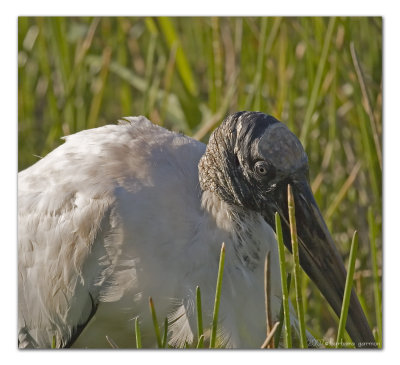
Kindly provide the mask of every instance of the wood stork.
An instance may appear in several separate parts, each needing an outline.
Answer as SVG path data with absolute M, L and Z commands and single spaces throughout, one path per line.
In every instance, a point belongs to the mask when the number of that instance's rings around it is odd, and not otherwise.
M 287 183 L 292 185 L 296 202 L 301 265 L 322 292 L 336 313 L 340 313 L 346 271 L 314 199 L 308 181 L 308 163 L 306 153 L 296 136 L 283 124 L 271 116 L 258 112 L 239 112 L 227 117 L 211 136 L 207 148 L 203 143 L 153 124 L 144 117 L 130 117 L 119 123 L 81 132 L 65 137 L 66 142 L 31 167 L 18 174 L 19 347 L 49 348 L 54 337 L 57 347 L 70 347 L 75 341 L 78 346 L 107 347 L 105 335 L 110 336 L 119 346 L 134 347 L 133 318 L 140 316 L 144 342 L 153 340 L 148 304 L 148 296 L 153 297 L 159 318 L 167 317 L 170 323 L 170 344 L 178 346 L 191 341 L 196 333 L 195 288 L 198 284 L 202 290 L 204 323 L 210 322 L 220 247 L 223 241 L 226 246 L 226 260 L 220 312 L 220 335 L 226 346 L 244 348 L 259 347 L 265 338 L 265 318 L 263 280 L 263 265 L 266 252 L 271 251 L 271 295 L 272 317 L 277 318 L 281 302 L 278 257 L 273 218 L 276 211 L 282 215 L 285 243 L 290 250 L 286 197 Z M 367 343 L 374 346 L 374 338 L 356 296 L 353 291 L 347 324 L 347 330 L 358 348 Z

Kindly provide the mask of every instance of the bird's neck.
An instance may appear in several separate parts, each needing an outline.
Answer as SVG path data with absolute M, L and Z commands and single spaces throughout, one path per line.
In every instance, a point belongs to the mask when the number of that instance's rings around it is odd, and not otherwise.
M 263 232 L 266 228 L 266 224 L 260 214 L 250 210 L 246 210 L 238 206 L 231 205 L 220 199 L 216 193 L 209 191 L 203 191 L 201 201 L 202 207 L 209 220 L 210 229 L 216 229 L 226 232 L 234 249 L 235 254 L 238 260 L 246 267 L 252 270 L 260 264 L 260 260 L 265 250 Z

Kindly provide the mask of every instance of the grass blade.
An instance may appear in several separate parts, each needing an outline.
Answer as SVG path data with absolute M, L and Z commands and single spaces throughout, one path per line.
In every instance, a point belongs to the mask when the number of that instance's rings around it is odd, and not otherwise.
M 316 73 L 316 75 L 311 93 L 310 99 L 307 108 L 302 129 L 301 132 L 300 139 L 305 149 L 307 144 L 307 137 L 309 133 L 311 126 L 312 122 L 312 118 L 318 98 L 318 94 L 320 89 L 323 73 L 327 60 L 335 23 L 335 17 L 331 17 L 329 21 L 328 28 L 325 37 L 324 44 Z
M 285 348 L 292 348 L 292 341 L 290 321 L 290 317 L 288 295 L 288 285 L 286 285 L 286 269 L 284 248 L 283 237 L 281 223 L 279 214 L 276 211 L 275 215 L 276 233 L 277 238 L 279 255 L 280 271 L 281 276 L 282 296 L 283 309 L 285 329 Z
M 168 60 L 163 79 L 163 86 L 165 93 L 162 99 L 161 104 L 161 113 L 160 117 L 162 122 L 165 119 L 167 111 L 168 104 L 168 94 L 170 93 L 175 69 L 176 61 L 176 54 L 177 46 L 176 44 L 171 47 L 171 48 Z
M 212 54 L 211 70 L 212 77 L 210 95 L 210 107 L 213 112 L 216 111 L 221 102 L 221 98 L 223 81 L 223 75 L 222 71 L 223 63 L 223 58 L 222 53 L 223 53 L 220 36 L 220 21 L 218 17 L 211 17 L 212 43 Z
M 293 258 L 294 262 L 294 280 L 295 284 L 296 302 L 299 322 L 300 336 L 300 344 L 301 348 L 307 348 L 307 343 L 305 327 L 304 312 L 302 299 L 301 284 L 301 271 L 299 261 L 299 257 L 298 244 L 296 223 L 295 216 L 295 206 L 294 199 L 291 186 L 288 184 L 288 205 L 290 228 L 291 238 Z
M 273 348 L 269 346 L 273 343 L 273 338 L 276 331 L 279 326 L 280 322 L 276 322 L 272 328 L 271 331 L 268 335 L 266 339 L 261 347 L 261 348 L 265 349 L 266 348 Z
M 198 337 L 198 346 L 202 347 L 203 343 L 203 341 L 201 341 L 202 336 L 204 341 L 203 330 L 202 311 L 201 298 L 201 294 L 200 289 L 197 285 L 196 290 L 196 301 L 197 317 Z
M 353 278 L 358 247 L 358 238 L 357 231 L 355 231 L 353 236 L 350 253 L 349 264 L 347 274 L 345 287 L 340 318 L 336 343 L 336 348 L 340 347 L 342 342 L 347 318 L 351 292 L 352 290 Z
M 275 333 L 274 340 L 274 346 L 275 348 L 279 347 L 280 340 L 284 323 L 283 300 L 281 303 L 278 319 L 279 323 L 279 325 Z
M 112 338 L 106 335 L 107 336 L 105 336 L 108 343 L 110 344 L 111 348 L 116 349 L 120 348 L 118 346 Z
M 53 37 L 50 37 L 52 44 L 53 49 L 51 54 L 55 55 L 58 63 L 60 72 L 62 78 L 64 93 L 71 73 L 71 66 L 70 49 L 68 45 L 66 34 L 67 23 L 65 17 L 49 17 L 47 19 L 50 24 L 51 30 L 53 34 Z
M 157 341 L 158 348 L 162 348 L 162 343 L 159 326 L 153 301 L 151 297 L 150 296 L 149 301 L 150 309 L 152 317 L 155 333 Z
M 139 323 L 138 318 L 137 316 L 135 319 L 135 332 L 136 344 L 136 348 L 138 349 L 142 348 L 141 339 L 141 335 Z
M 169 319 L 165 318 L 164 325 L 164 331 L 162 341 L 162 346 L 160 347 L 165 348 L 166 348 L 168 344 L 167 340 L 168 332 L 168 320 Z
M 336 195 L 334 200 L 330 205 L 325 215 L 325 219 L 328 221 L 332 216 L 350 188 L 353 184 L 357 176 L 361 166 L 361 162 L 357 162 L 357 163 L 353 168 L 349 176 L 339 191 Z
M 373 138 L 375 145 L 376 153 L 379 164 L 381 170 L 382 168 L 382 151 L 379 139 L 377 128 L 377 123 L 375 119 L 367 89 L 364 78 L 362 70 L 358 60 L 357 54 L 354 46 L 354 42 L 350 42 L 350 48 L 351 54 L 356 72 L 362 94 L 363 100 L 363 105 L 367 113 L 369 118 L 372 131 Z
M 204 334 L 202 334 L 199 339 L 198 342 L 198 343 L 196 347 L 198 349 L 204 348 Z
M 87 124 L 88 128 L 95 128 L 102 102 L 102 100 L 106 86 L 107 76 L 108 76 L 109 68 L 111 57 L 112 52 L 110 47 L 106 47 L 103 52 L 102 61 L 102 68 L 101 68 L 98 82 L 96 90 L 93 96 L 90 108 Z
M 271 309 L 270 301 L 271 295 L 270 272 L 270 251 L 268 251 L 265 259 L 264 274 L 264 286 L 265 300 L 266 318 L 267 338 L 269 338 L 273 325 L 272 326 Z M 274 342 L 269 341 L 267 345 L 270 349 L 274 347 Z M 265 340 L 264 345 L 266 342 Z
M 375 222 L 371 206 L 368 211 L 368 223 L 370 230 L 370 236 L 371 256 L 373 272 L 373 281 L 374 297 L 375 305 L 376 319 L 378 331 L 378 335 L 376 341 L 378 344 L 382 343 L 382 312 L 381 303 L 380 280 L 378 270 L 377 250 L 376 241 L 376 232 L 378 228 Z
M 225 254 L 225 245 L 226 244 L 222 243 L 220 257 L 217 280 L 216 291 L 214 306 L 212 324 L 211 334 L 210 341 L 210 348 L 215 348 L 216 340 L 216 336 L 218 320 L 218 317 L 220 301 L 222 282 L 224 266 Z
M 184 85 L 191 95 L 195 96 L 198 94 L 198 90 L 196 82 L 191 70 L 190 65 L 187 59 L 184 51 L 181 45 L 180 39 L 176 31 L 173 23 L 169 17 L 160 17 L 157 19 L 168 46 L 170 50 L 174 47 L 177 47 L 176 54 L 176 64 L 178 72 Z
M 285 322 L 284 309 L 284 304 L 282 299 L 279 315 L 278 317 L 279 319 L 279 325 L 275 333 L 274 343 L 274 347 L 277 348 L 279 347 L 283 326 Z M 286 288 L 287 286 L 287 292 L 291 291 L 290 290 L 291 279 L 291 275 L 292 274 L 288 273 L 287 278 L 287 283 Z M 289 325 L 290 323 L 290 316 L 289 318 Z

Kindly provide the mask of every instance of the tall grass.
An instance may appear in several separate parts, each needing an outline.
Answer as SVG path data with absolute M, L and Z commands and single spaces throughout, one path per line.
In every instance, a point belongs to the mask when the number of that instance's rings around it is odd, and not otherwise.
M 296 222 L 295 213 L 295 207 L 294 198 L 291 186 L 292 185 L 288 185 L 288 211 L 290 227 L 291 241 L 292 251 L 293 257 L 295 292 L 297 312 L 298 322 L 299 320 L 300 344 L 300 348 L 308 348 L 307 342 L 304 314 L 304 310 L 302 290 L 301 284 L 302 272 L 300 265 L 299 253 Z
M 215 299 L 214 306 L 212 322 L 210 341 L 210 348 L 215 348 L 217 339 L 217 332 L 219 313 L 219 308 L 221 295 L 222 283 L 223 273 L 224 269 L 225 251 L 225 245 L 223 242 L 222 245 L 220 255 L 219 266 L 217 280 Z
M 288 293 L 289 289 L 289 285 L 286 285 L 286 268 L 285 249 L 282 230 L 280 216 L 276 211 L 275 216 L 276 229 L 275 227 L 278 246 L 280 269 L 281 278 L 282 294 L 282 316 L 284 320 L 285 328 L 284 340 L 286 348 L 292 348 L 292 342 L 291 327 L 289 307 L 289 298 Z M 279 343 L 279 336 L 276 342 Z
M 349 265 L 347 269 L 347 274 L 342 304 L 338 330 L 336 343 L 336 347 L 340 348 L 342 345 L 343 338 L 346 324 L 352 288 L 354 271 L 358 247 L 358 238 L 357 231 L 355 231 L 353 237 L 352 242 L 349 259 Z
M 380 339 L 382 335 L 381 305 L 382 225 L 382 162 L 381 158 L 382 134 L 382 19 L 378 17 L 336 18 L 279 18 L 210 18 L 206 17 L 178 18 L 103 18 L 81 17 L 67 18 L 19 17 L 18 24 L 18 97 L 19 170 L 24 169 L 62 143 L 60 137 L 86 128 L 100 126 L 114 121 L 123 116 L 141 114 L 168 128 L 186 133 L 206 142 L 212 130 L 227 113 L 242 110 L 259 110 L 273 115 L 288 125 L 304 144 L 309 157 L 311 183 L 315 196 L 343 258 L 347 259 L 353 230 L 359 232 L 359 250 L 355 268 L 354 285 L 368 319 Z M 306 326 L 316 332 L 316 336 L 335 339 L 336 323 L 329 308 L 312 282 L 303 277 L 302 290 Z

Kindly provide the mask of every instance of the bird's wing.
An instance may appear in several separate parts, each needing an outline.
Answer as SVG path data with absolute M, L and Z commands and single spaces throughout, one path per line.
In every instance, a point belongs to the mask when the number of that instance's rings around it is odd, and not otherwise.
M 90 162 L 83 160 L 84 155 L 82 151 L 85 147 L 90 155 L 90 149 L 95 146 L 67 142 L 30 168 L 20 173 L 18 179 L 18 243 L 19 275 L 19 322 L 21 347 L 47 347 L 52 343 L 54 335 L 58 346 L 67 346 L 79 330 L 93 314 L 96 306 L 89 287 L 100 273 L 90 267 L 92 263 L 87 261 L 89 254 L 93 254 L 93 243 L 104 218 L 112 202 L 111 190 L 112 186 L 101 183 L 95 171 L 91 171 Z M 97 177 L 97 181 L 92 181 L 91 177 Z
M 78 133 L 66 138 L 66 142 L 34 165 L 20 173 L 18 179 L 18 248 L 19 270 L 19 338 L 21 347 L 49 347 L 55 335 L 57 347 L 70 345 L 94 313 L 99 301 L 110 302 L 119 300 L 127 288 L 135 280 L 134 259 L 121 260 L 121 254 L 139 233 L 126 228 L 131 223 L 139 228 L 147 214 L 149 220 L 160 209 L 172 213 L 169 192 L 179 190 L 184 201 L 186 195 L 197 200 L 196 204 L 186 201 L 187 206 L 198 206 L 197 179 L 197 163 L 205 148 L 203 144 L 153 125 L 145 117 L 129 118 L 123 125 L 111 125 Z M 157 241 L 148 228 L 143 244 Z M 165 199 L 153 195 L 157 184 L 164 187 L 157 192 Z M 159 220 L 160 232 L 166 231 L 165 223 Z M 178 237 L 177 232 L 168 227 L 169 232 Z M 166 237 L 164 242 L 175 242 L 170 237 Z M 180 207 L 181 215 L 185 204 L 182 200 Z M 188 175 L 192 181 L 184 181 Z

